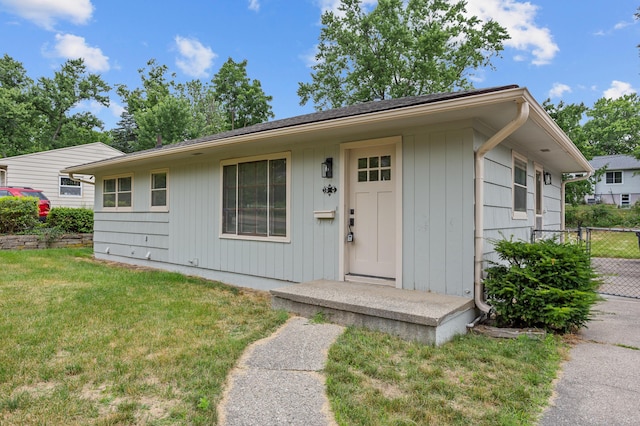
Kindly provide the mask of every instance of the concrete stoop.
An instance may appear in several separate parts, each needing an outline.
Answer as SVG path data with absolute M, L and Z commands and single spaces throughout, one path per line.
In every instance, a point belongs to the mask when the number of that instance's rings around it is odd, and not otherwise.
M 321 312 L 328 322 L 339 324 L 359 326 L 392 334 L 407 340 L 414 340 L 428 344 L 439 345 L 446 342 L 456 335 L 466 333 L 466 325 L 474 320 L 476 312 L 473 299 L 416 291 L 405 290 L 373 284 L 319 280 L 271 290 L 273 309 L 282 309 L 309 318 Z

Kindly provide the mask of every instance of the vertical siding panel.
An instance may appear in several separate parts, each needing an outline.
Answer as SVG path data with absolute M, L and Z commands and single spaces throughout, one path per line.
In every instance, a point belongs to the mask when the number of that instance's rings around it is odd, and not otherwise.
M 462 190 L 464 186 L 462 170 L 461 171 L 463 146 L 462 142 L 463 136 L 461 132 L 449 132 L 446 138 L 446 156 L 445 160 L 446 168 L 445 183 L 446 193 L 445 210 L 447 219 L 445 245 L 446 260 L 445 267 L 446 286 L 445 288 L 446 294 L 461 295 L 462 273 L 463 262 L 469 259 L 463 259 L 462 231 L 463 219 L 462 213 L 464 206 L 464 202 Z
M 427 135 L 423 134 L 416 137 L 415 150 L 415 170 L 414 174 L 416 183 L 414 197 L 415 201 L 414 234 L 414 244 L 412 248 L 414 252 L 415 286 L 415 290 L 426 291 L 430 291 L 430 267 L 431 263 L 430 254 L 430 240 L 431 216 L 430 212 L 432 191 L 430 189 L 431 181 L 431 169 L 430 164 L 431 160 L 431 138 Z
M 301 220 L 303 224 L 303 241 L 301 245 L 302 256 L 301 262 L 303 265 L 303 274 L 302 281 L 308 281 L 313 280 L 314 274 L 314 259 L 315 255 L 314 250 L 313 236 L 314 232 L 313 214 L 314 192 L 314 176 L 308 171 L 313 169 L 314 157 L 314 149 L 305 149 L 303 153 L 303 165 L 305 172 L 302 180 L 304 187 L 304 191 L 302 199 L 303 205 L 303 210 L 301 213 Z
M 416 263 L 415 252 L 415 242 L 416 238 L 415 217 L 416 213 L 415 206 L 415 202 L 417 197 L 416 188 L 422 184 L 416 185 L 415 146 L 415 140 L 413 134 L 403 138 L 403 157 L 402 161 L 403 171 L 403 194 L 402 198 L 403 202 L 403 206 L 401 212 L 403 215 L 403 229 L 396 232 L 402 232 L 403 250 L 403 258 L 396 260 L 402 262 L 403 279 L 402 288 L 412 290 L 416 289 L 415 274 Z
M 323 269 L 322 278 L 334 280 L 338 278 L 338 245 L 341 241 L 338 231 L 339 215 L 338 207 L 339 193 L 328 196 L 321 192 L 323 199 L 322 210 L 332 210 L 336 211 L 336 218 L 333 220 L 322 220 L 323 228 Z M 339 172 L 340 168 L 338 162 L 338 147 L 332 144 L 324 153 L 324 155 L 320 162 L 324 161 L 327 156 L 333 158 L 333 179 L 324 179 L 325 181 L 322 186 L 331 184 L 336 187 L 339 180 Z M 320 166 L 318 163 L 317 170 L 317 174 L 320 175 Z
M 430 203 L 429 210 L 430 214 L 429 251 L 430 255 L 429 280 L 429 290 L 438 293 L 445 293 L 446 289 L 446 276 L 445 272 L 446 258 L 446 254 L 445 247 L 447 223 L 446 212 L 446 187 L 443 181 L 446 176 L 446 149 L 445 144 L 446 136 L 445 132 L 433 133 L 430 156 L 430 182 L 429 187 Z
M 301 150 L 294 150 L 291 155 L 292 161 L 291 169 L 292 173 L 291 184 L 291 216 L 290 221 L 291 230 L 290 243 L 280 249 L 284 255 L 284 263 L 278 265 L 281 271 L 283 279 L 300 282 L 304 280 L 303 272 L 304 244 L 304 234 L 305 230 L 304 221 L 305 203 L 304 205 L 305 183 L 305 175 L 304 152 Z

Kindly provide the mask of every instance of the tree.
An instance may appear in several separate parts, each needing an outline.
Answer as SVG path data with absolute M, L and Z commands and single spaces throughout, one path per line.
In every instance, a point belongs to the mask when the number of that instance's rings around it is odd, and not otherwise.
M 96 128 L 103 129 L 103 124 L 93 113 L 85 112 L 71 114 L 71 110 L 82 101 L 94 101 L 103 106 L 109 107 L 109 99 L 107 93 L 111 88 L 98 74 L 86 74 L 86 67 L 82 59 L 66 60 L 59 71 L 56 71 L 53 78 L 41 77 L 32 91 L 34 106 L 41 118 L 40 132 L 37 136 L 37 141 L 41 150 L 57 148 L 92 142 L 94 140 L 76 140 L 78 131 L 83 128 L 85 135 L 93 135 L 92 131 Z
M 317 110 L 337 107 L 375 100 L 426 94 L 473 87 L 468 77 L 472 69 L 491 65 L 491 58 L 498 55 L 503 49 L 503 41 L 509 38 L 505 29 L 493 21 L 483 23 L 476 17 L 465 17 L 465 1 L 455 3 L 444 0 L 379 0 L 375 9 L 368 13 L 362 9 L 360 0 L 342 0 L 337 13 L 328 10 L 322 16 L 322 26 L 311 83 L 299 83 L 298 94 L 303 105 L 312 100 Z
M 27 75 L 23 65 L 5 54 L 0 61 L 0 157 L 14 156 L 29 152 L 33 141 L 34 125 L 34 109 L 30 99 L 29 92 L 34 82 Z
M 590 118 L 583 126 L 587 141 L 589 153 L 593 155 L 608 155 L 621 154 L 632 155 L 640 150 L 640 97 L 636 93 L 625 95 L 616 99 L 600 98 L 586 114 Z
M 266 95 L 262 89 L 260 81 L 256 80 L 250 81 L 246 73 L 247 59 L 239 63 L 235 62 L 229 57 L 212 80 L 215 96 L 222 106 L 231 129 L 243 127 L 264 122 L 275 116 L 269 103 L 273 98 Z
M 117 123 L 117 127 L 111 130 L 111 140 L 110 145 L 115 148 L 123 152 L 128 153 L 133 152 L 137 139 L 137 132 L 138 128 L 133 116 L 126 110 L 121 114 L 120 119 Z
M 190 121 L 187 129 L 187 133 L 190 138 L 195 138 L 218 133 L 229 128 L 224 111 L 219 101 L 217 99 L 213 87 L 198 80 L 193 80 L 183 84 L 177 85 L 178 96 L 188 102 L 189 106 Z

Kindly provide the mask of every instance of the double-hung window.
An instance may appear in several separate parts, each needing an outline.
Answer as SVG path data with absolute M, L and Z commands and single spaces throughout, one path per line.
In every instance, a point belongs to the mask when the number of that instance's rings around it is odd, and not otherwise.
M 111 177 L 103 179 L 103 208 L 107 209 L 122 210 L 128 210 L 132 208 L 133 177 L 129 175 L 127 176 Z
M 288 240 L 289 221 L 290 153 L 282 153 L 269 156 L 223 161 L 222 166 L 222 236 L 256 239 Z
M 527 160 L 513 154 L 513 219 L 527 219 Z
M 151 173 L 151 210 L 168 210 L 168 173 L 165 169 L 160 171 L 155 171 Z

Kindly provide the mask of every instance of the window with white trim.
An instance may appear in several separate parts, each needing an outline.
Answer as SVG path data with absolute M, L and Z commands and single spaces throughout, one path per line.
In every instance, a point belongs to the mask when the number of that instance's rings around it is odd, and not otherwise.
M 168 206 L 168 173 L 165 169 L 161 171 L 157 171 L 151 172 L 151 210 L 167 210 Z
M 105 178 L 103 181 L 103 208 L 109 209 L 120 210 L 118 209 L 128 210 L 132 208 L 133 177 L 130 174 L 125 176 L 113 177 Z
M 621 184 L 623 183 L 622 178 L 622 171 L 607 171 L 606 174 L 605 178 L 606 184 Z
M 527 160 L 519 156 L 514 153 L 513 158 L 513 187 L 512 191 L 513 197 L 513 219 L 527 219 Z
M 73 180 L 71 178 L 64 176 L 59 176 L 59 195 L 62 197 L 82 197 L 82 186 L 81 182 Z
M 256 239 L 269 239 L 280 240 L 288 238 L 289 221 L 290 153 L 285 153 L 261 157 L 256 157 L 245 159 L 222 161 L 222 236 Z

